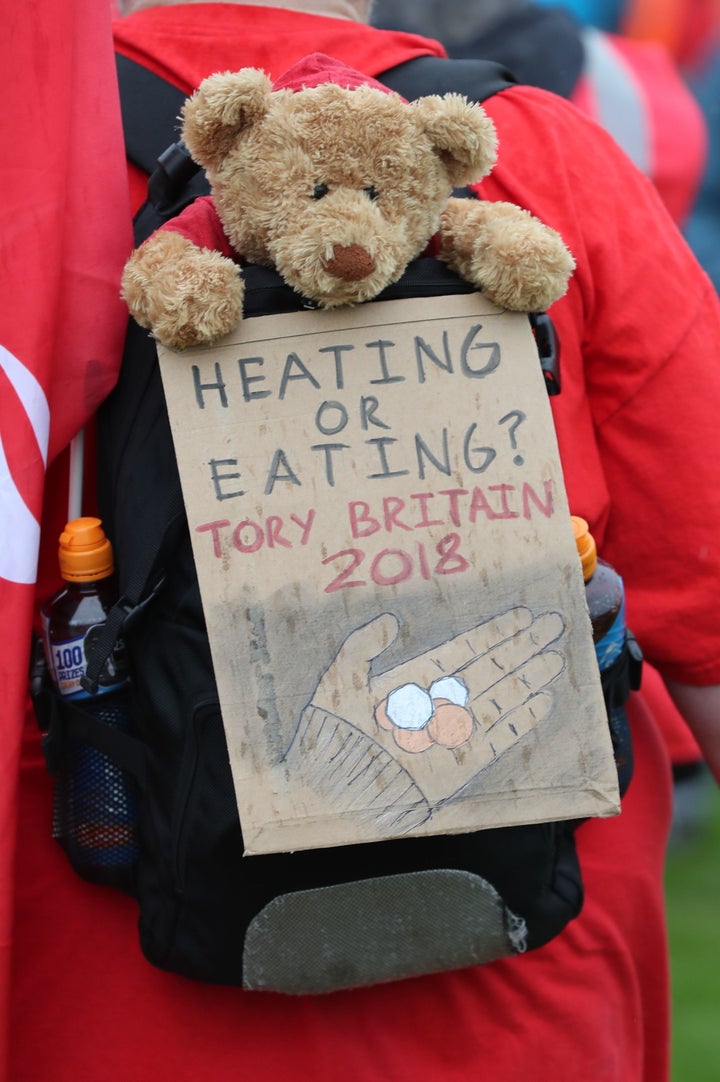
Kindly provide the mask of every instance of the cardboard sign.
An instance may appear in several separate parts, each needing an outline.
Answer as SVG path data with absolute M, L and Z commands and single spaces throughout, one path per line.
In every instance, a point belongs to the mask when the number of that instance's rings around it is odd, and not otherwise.
M 430 300 L 377 302 L 353 308 L 249 319 L 218 345 L 179 353 L 159 352 L 247 853 L 270 852 L 574 817 L 616 814 L 620 801 L 584 593 L 545 385 L 527 316 L 504 313 L 475 294 Z

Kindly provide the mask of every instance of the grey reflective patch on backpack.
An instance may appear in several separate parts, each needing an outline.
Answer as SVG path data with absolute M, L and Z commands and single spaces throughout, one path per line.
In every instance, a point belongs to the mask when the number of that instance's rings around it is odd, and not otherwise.
M 246 933 L 243 961 L 243 986 L 247 989 L 309 994 L 391 981 L 413 976 L 482 964 L 526 950 L 526 923 L 507 909 L 497 891 L 487 881 L 471 873 L 457 870 L 427 870 L 342 884 L 281 895 L 268 904 L 252 921 Z

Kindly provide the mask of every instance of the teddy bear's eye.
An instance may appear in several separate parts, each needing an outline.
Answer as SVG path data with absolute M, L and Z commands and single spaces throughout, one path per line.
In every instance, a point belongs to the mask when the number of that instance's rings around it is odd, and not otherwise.
M 374 186 L 368 186 L 363 189 L 364 192 L 368 197 L 371 201 L 375 201 L 378 197 L 378 193 Z
M 318 200 L 322 198 L 329 193 L 329 188 L 327 184 L 323 183 L 319 183 L 314 186 L 312 194 L 312 198 Z

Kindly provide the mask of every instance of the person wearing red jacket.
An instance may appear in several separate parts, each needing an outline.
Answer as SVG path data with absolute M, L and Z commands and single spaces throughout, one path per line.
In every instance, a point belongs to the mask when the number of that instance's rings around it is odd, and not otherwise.
M 641 694 L 629 702 L 637 767 L 619 818 L 584 822 L 576 836 L 585 889 L 584 911 L 555 939 L 535 952 L 489 965 L 319 997 L 288 997 L 196 983 L 152 968 L 139 953 L 133 900 L 77 880 L 47 836 L 51 800 L 38 751 L 30 750 L 23 775 L 17 894 L 17 940 L 11 1024 L 12 1082 L 96 1080 L 119 1082 L 192 1079 L 321 1082 L 458 1082 L 479 1077 L 504 1082 L 541 1073 L 556 1082 L 664 1082 L 669 1076 L 668 970 L 662 882 L 672 780 L 666 749 Z M 499 163 L 478 188 L 481 198 L 519 203 L 560 233 L 578 261 L 568 292 L 550 311 L 562 343 L 563 387 L 552 407 L 571 511 L 589 522 L 600 552 L 624 576 L 628 619 L 648 659 L 661 672 L 720 782 L 720 489 L 717 484 L 717 420 L 720 403 L 720 303 L 652 186 L 605 133 L 560 97 L 533 87 L 514 86 L 484 103 L 499 135 Z M 263 67 L 274 80 L 309 52 L 321 51 L 372 76 L 417 55 L 443 56 L 442 45 L 419 36 L 370 28 L 366 0 L 292 0 L 260 6 L 241 2 L 143 6 L 115 23 L 116 48 L 190 93 L 209 73 L 247 66 Z M 134 204 L 144 197 L 144 177 L 130 173 Z

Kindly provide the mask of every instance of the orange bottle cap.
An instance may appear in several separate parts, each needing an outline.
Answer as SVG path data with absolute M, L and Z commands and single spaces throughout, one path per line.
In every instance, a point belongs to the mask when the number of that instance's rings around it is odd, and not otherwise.
M 589 530 L 589 526 L 586 520 L 578 516 L 570 516 L 573 528 L 577 549 L 581 559 L 584 578 L 586 582 L 594 574 L 597 564 L 597 553 L 596 544 L 592 535 Z
M 82 517 L 69 521 L 60 536 L 58 553 L 60 570 L 63 580 L 75 582 L 90 581 L 107 577 L 114 572 L 114 561 L 111 543 L 106 536 L 100 519 L 93 517 Z

